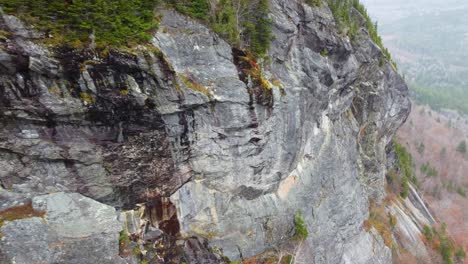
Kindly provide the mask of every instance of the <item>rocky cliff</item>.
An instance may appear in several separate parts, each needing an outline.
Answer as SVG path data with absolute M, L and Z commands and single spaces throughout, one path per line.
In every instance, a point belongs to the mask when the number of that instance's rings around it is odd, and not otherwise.
M 391 263 L 391 252 L 374 229 L 367 233 L 362 224 L 369 216 L 369 199 L 381 201 L 385 195 L 386 147 L 410 111 L 407 86 L 361 26 L 354 41 L 338 33 L 333 16 L 327 6 L 312 7 L 298 0 L 272 0 L 269 6 L 274 38 L 261 71 L 242 50 L 232 47 L 202 24 L 169 10 L 163 12 L 160 28 L 149 45 L 126 51 L 111 51 L 106 54 L 62 48 L 51 48 L 38 44 L 43 34 L 25 26 L 15 17 L 3 14 L 0 19 L 0 28 L 8 34 L 0 40 L 0 196 L 4 222 L 0 221 L 0 263 L 97 263 L 135 263 L 142 254 L 153 263 L 173 262 L 212 263 L 250 258 L 266 252 L 288 250 L 294 230 L 294 217 L 301 210 L 309 233 L 307 239 L 294 247 L 297 263 Z M 128 253 L 122 245 L 134 247 L 133 253 Z M 261 75 L 260 86 L 254 75 Z M 118 234 L 121 229 L 120 248 Z

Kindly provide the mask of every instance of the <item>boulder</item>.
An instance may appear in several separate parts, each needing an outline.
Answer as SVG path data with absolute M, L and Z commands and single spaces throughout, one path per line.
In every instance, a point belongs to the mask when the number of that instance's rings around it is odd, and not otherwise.
M 117 219 L 117 214 L 114 208 L 95 201 L 80 194 L 74 193 L 56 193 L 32 198 L 31 210 L 37 213 L 33 214 L 17 215 L 16 220 L 6 221 L 0 226 L 2 237 L 0 241 L 0 259 L 5 263 L 29 264 L 38 263 L 118 263 L 126 263 L 118 256 L 119 250 L 119 233 L 122 228 L 120 223 Z M 3 210 L 0 214 L 7 212 Z M 14 210 L 13 206 L 10 210 Z

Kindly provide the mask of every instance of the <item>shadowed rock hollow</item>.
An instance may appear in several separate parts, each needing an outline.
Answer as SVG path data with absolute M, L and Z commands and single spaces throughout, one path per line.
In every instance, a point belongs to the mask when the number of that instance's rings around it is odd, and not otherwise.
M 326 5 L 313 8 L 299 1 L 272 0 L 270 6 L 274 39 L 268 54 L 271 62 L 264 64 L 263 76 L 270 81 L 271 90 L 261 91 L 243 76 L 238 52 L 202 24 L 171 11 L 163 11 L 161 25 L 152 42 L 152 48 L 144 47 L 132 53 L 114 52 L 100 58 L 93 53 L 62 49 L 48 50 L 31 41 L 41 36 L 25 28 L 15 17 L 3 15 L 0 20 L 1 28 L 13 34 L 0 47 L 0 152 L 1 210 L 51 192 L 76 192 L 119 209 L 152 208 L 151 225 L 180 238 L 198 237 L 207 239 L 210 247 L 220 249 L 224 255 L 232 259 L 248 258 L 266 251 L 279 248 L 291 237 L 296 213 L 301 209 L 310 234 L 300 248 L 300 259 L 306 263 L 391 263 L 391 252 L 375 232 L 366 233 L 362 225 L 368 214 L 368 199 L 381 200 L 384 196 L 386 146 L 409 113 L 408 89 L 390 63 L 382 63 L 383 53 L 370 39 L 364 28 L 360 29 L 354 42 L 338 34 L 332 14 Z M 114 256 L 115 247 L 110 246 L 95 254 Z M 9 261 L 14 255 L 13 251 L 2 252 Z M 10 225 L 4 225 L 0 229 L 4 233 Z M 11 242 L 8 236 L 0 244 Z M 208 263 L 222 260 L 204 260 Z

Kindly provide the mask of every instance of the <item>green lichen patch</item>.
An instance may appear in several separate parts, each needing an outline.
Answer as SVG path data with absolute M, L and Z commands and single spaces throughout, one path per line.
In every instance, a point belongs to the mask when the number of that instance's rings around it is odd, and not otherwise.
M 62 91 L 56 86 L 52 86 L 48 88 L 48 92 L 51 94 L 58 96 L 61 96 L 62 95 Z
M 326 58 L 328 55 L 328 50 L 326 49 L 322 49 L 322 51 L 320 53 L 322 57 Z
M 86 104 L 90 104 L 94 103 L 95 100 L 94 99 L 92 95 L 88 93 L 84 92 L 83 92 L 81 93 L 80 94 L 80 99 Z
M 0 40 L 4 40 L 8 39 L 11 35 L 11 33 L 7 31 L 3 30 L 0 30 Z
M 131 242 L 130 238 L 125 230 L 122 230 L 119 235 L 119 255 L 122 256 L 127 256 L 131 255 L 132 251 L 130 250 L 130 246 Z
M 80 72 L 83 72 L 87 70 L 87 66 L 95 66 L 100 64 L 101 62 L 98 61 L 93 59 L 88 59 L 80 63 Z
M 211 98 L 212 96 L 208 88 L 204 86 L 198 82 L 192 77 L 188 75 L 181 74 L 179 77 L 180 79 L 186 87 L 190 89 L 198 92 L 203 94 L 208 97 Z
M 139 247 L 134 247 L 132 250 L 133 254 L 136 256 L 140 256 L 142 253 Z

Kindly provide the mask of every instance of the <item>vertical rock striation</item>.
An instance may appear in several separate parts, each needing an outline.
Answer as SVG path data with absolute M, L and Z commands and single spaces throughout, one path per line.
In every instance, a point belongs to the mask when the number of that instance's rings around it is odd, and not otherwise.
M 106 55 L 62 49 L 48 50 L 32 41 L 41 36 L 22 25 L 14 16 L 1 15 L 0 27 L 12 35 L 0 45 L 0 156 L 1 210 L 48 192 L 76 192 L 120 209 L 131 209 L 142 203 L 155 212 L 154 224 L 168 227 L 165 231 L 186 238 L 195 236 L 208 239 L 210 247 L 217 248 L 230 259 L 248 258 L 268 250 L 278 249 L 291 238 L 296 213 L 301 209 L 310 234 L 298 250 L 304 263 L 391 263 L 391 253 L 375 232 L 366 233 L 362 225 L 368 214 L 368 199 L 380 200 L 384 197 L 385 147 L 410 111 L 407 86 L 389 63 L 380 64 L 384 56 L 362 27 L 353 42 L 338 33 L 332 14 L 326 5 L 311 7 L 298 0 L 272 0 L 270 6 L 274 37 L 263 72 L 272 89 L 255 87 L 242 73 L 242 54 L 201 24 L 172 11 L 163 11 L 160 29 L 152 41 L 153 47 L 143 47 L 127 53 L 112 51 Z

